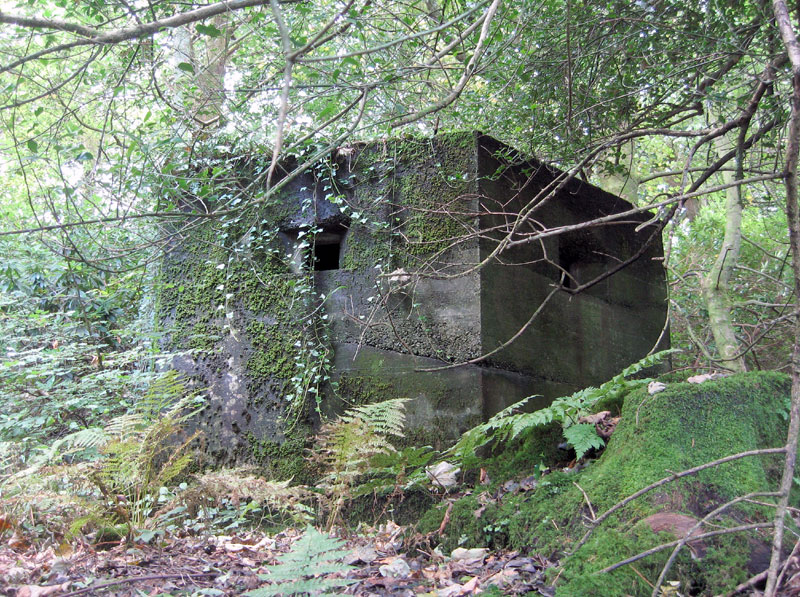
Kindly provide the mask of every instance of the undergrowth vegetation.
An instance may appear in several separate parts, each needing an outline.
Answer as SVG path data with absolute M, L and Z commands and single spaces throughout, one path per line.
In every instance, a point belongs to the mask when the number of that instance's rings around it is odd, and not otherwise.
M 319 575 L 347 571 L 339 561 L 342 545 L 308 525 L 332 529 L 399 516 L 399 506 L 417 508 L 412 517 L 427 540 L 449 549 L 464 545 L 545 549 L 551 556 L 559 542 L 575 543 L 593 506 L 609 507 L 618 494 L 630 492 L 653 480 L 613 450 L 603 466 L 587 465 L 606 445 L 588 416 L 605 409 L 619 412 L 627 395 L 641 396 L 668 351 L 648 356 L 606 382 L 554 400 L 548 407 L 529 413 L 525 399 L 467 431 L 454 446 L 442 454 L 427 446 L 409 445 L 404 436 L 406 399 L 396 399 L 359 405 L 321 423 L 307 445 L 303 460 L 314 483 L 268 479 L 261 468 L 206 469 L 202 450 L 204 438 L 194 419 L 205 406 L 203 389 L 166 366 L 173 355 L 160 351 L 157 332 L 144 316 L 126 319 L 125 312 L 149 312 L 132 276 L 124 290 L 116 283 L 41 267 L 44 256 L 32 253 L 6 270 L 0 294 L 0 500 L 0 536 L 18 548 L 52 546 L 61 550 L 78 541 L 100 549 L 127 541 L 156 544 L 178 534 L 229 533 L 250 527 L 274 531 L 290 526 L 308 528 L 291 553 L 270 569 L 270 585 L 247 593 L 253 596 L 337 590 L 342 583 Z M 597 543 L 619 535 L 617 543 L 633 550 L 651 545 L 652 534 L 632 517 L 614 517 L 616 526 L 586 544 L 578 560 L 567 560 L 563 581 L 567 586 L 596 587 L 581 580 L 589 550 L 595 550 L 604 564 L 615 559 Z M 718 477 L 702 477 L 720 495 L 731 494 L 741 481 L 724 468 Z M 758 488 L 764 475 L 758 467 L 746 478 L 748 490 Z M 689 501 L 683 484 L 662 500 Z M 643 450 L 662 466 L 669 460 L 649 444 Z M 729 430 L 737 449 L 747 449 L 751 440 Z M 702 454 L 712 458 L 726 450 L 717 444 Z M 759 509 L 737 511 L 744 516 L 765 517 Z M 638 409 L 626 403 L 627 417 L 638 419 Z M 615 465 L 626 471 L 623 480 L 609 473 Z M 659 421 L 659 438 L 674 421 Z M 620 436 L 636 439 L 629 425 Z M 777 381 L 765 377 L 760 383 L 777 387 Z M 682 570 L 693 570 L 691 563 L 680 559 Z M 703 447 L 702 441 L 693 436 L 689 445 Z M 529 495 L 517 489 L 522 477 Z M 727 554 L 728 543 L 722 542 L 718 552 Z M 633 510 L 642 517 L 647 509 Z
M 475 464 L 476 450 L 488 444 L 509 442 L 534 428 L 546 426 L 554 422 L 561 424 L 565 441 L 576 451 L 576 459 L 581 459 L 590 450 L 604 447 L 604 440 L 597 435 L 594 424 L 578 422 L 581 416 L 591 413 L 601 399 L 607 403 L 620 402 L 624 395 L 635 389 L 648 384 L 652 379 L 631 377 L 653 367 L 674 351 L 668 350 L 650 355 L 631 365 L 610 380 L 597 387 L 588 387 L 565 397 L 555 399 L 549 406 L 530 412 L 519 412 L 531 398 L 525 399 L 502 410 L 487 421 L 465 432 L 461 438 L 447 453 L 457 460 Z
M 192 427 L 192 417 L 205 407 L 201 391 L 191 387 L 174 371 L 158 369 L 152 351 L 145 343 L 123 346 L 121 329 L 114 345 L 99 337 L 101 357 L 86 356 L 87 345 L 70 313 L 37 311 L 28 301 L 18 301 L 4 311 L 3 324 L 8 332 L 2 364 L 2 390 L 11 408 L 3 410 L 0 430 L 2 463 L 0 490 L 4 520 L 27 540 L 61 543 L 85 535 L 98 546 L 133 539 L 151 541 L 173 530 L 226 530 L 255 525 L 271 528 L 315 522 L 330 528 L 348 522 L 347 507 L 365 499 L 388 499 L 416 490 L 432 496 L 443 487 L 431 485 L 430 463 L 438 456 L 427 446 L 402 446 L 405 400 L 397 399 L 354 407 L 321 426 L 306 456 L 309 467 L 319 473 L 314 487 L 263 479 L 255 469 L 202 470 L 202 433 Z M 607 383 L 555 401 L 549 408 L 533 413 L 514 413 L 524 401 L 467 432 L 447 454 L 438 455 L 470 469 L 479 463 L 474 451 L 482 445 L 510 441 L 534 427 L 558 420 L 580 459 L 590 447 L 601 448 L 603 443 L 593 426 L 576 422 L 603 398 L 615 398 L 648 380 L 629 378 L 644 369 L 654 366 L 665 354 L 660 352 L 632 366 Z M 41 326 L 23 335 L 22 323 L 35 313 Z M 69 380 L 50 369 L 56 360 L 71 371 Z M 136 369 L 143 363 L 150 363 L 148 373 Z M 46 379 L 35 366 L 51 372 Z M 80 387 L 83 393 L 77 395 L 70 390 Z M 72 367 L 77 359 L 83 368 Z M 23 420 L 22 429 L 13 422 Z

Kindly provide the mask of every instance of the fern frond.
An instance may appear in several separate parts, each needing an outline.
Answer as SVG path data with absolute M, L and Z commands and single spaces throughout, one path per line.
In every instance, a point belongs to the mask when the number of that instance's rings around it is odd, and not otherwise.
M 106 426 L 104 430 L 109 437 L 124 441 L 128 440 L 136 436 L 147 425 L 148 419 L 141 413 L 135 412 L 113 418 Z
M 409 399 L 394 399 L 386 401 L 354 407 L 341 417 L 343 421 L 349 421 L 357 418 L 365 422 L 371 429 L 373 433 L 381 435 L 391 435 L 397 437 L 403 437 L 403 431 L 405 423 L 405 415 L 404 408 Z
M 372 470 L 372 460 L 376 455 L 396 453 L 396 449 L 389 440 L 387 436 L 402 437 L 405 418 L 404 411 L 405 399 L 395 399 L 384 402 L 360 406 L 350 409 L 337 420 L 322 426 L 309 456 L 311 461 L 321 465 L 328 471 L 318 486 L 326 492 L 321 499 L 329 512 L 328 526 L 332 526 L 341 508 L 351 491 L 364 474 Z
M 297 595 L 301 594 L 320 595 L 340 594 L 328 592 L 356 581 L 339 578 L 325 578 L 329 575 L 345 573 L 353 567 L 340 562 L 349 552 L 343 549 L 342 541 L 321 533 L 309 525 L 304 534 L 294 545 L 290 552 L 280 557 L 278 564 L 268 567 L 268 574 L 259 575 L 261 579 L 275 584 L 243 593 L 248 597 L 264 597 L 278 595 Z
M 72 433 L 60 439 L 60 447 L 68 451 L 72 451 L 90 448 L 100 448 L 108 442 L 110 437 L 104 429 L 99 427 L 92 427 Z
M 579 423 L 568 427 L 563 430 L 564 437 L 574 449 L 576 453 L 576 460 L 583 458 L 588 451 L 592 449 L 601 449 L 605 445 L 604 441 L 597 433 L 594 425 L 586 423 Z
M 501 443 L 509 441 L 532 429 L 557 421 L 563 425 L 565 437 L 570 444 L 574 446 L 579 459 L 592 447 L 600 449 L 604 444 L 591 425 L 592 437 L 585 428 L 576 423 L 580 416 L 587 414 L 600 399 L 608 397 L 615 398 L 625 394 L 638 387 L 649 383 L 651 379 L 628 379 L 629 377 L 654 366 L 676 350 L 670 349 L 647 356 L 626 368 L 620 373 L 598 387 L 585 388 L 568 396 L 555 399 L 549 406 L 530 413 L 518 413 L 519 408 L 533 397 L 527 398 L 499 412 L 486 422 L 466 431 L 454 446 L 446 452 L 448 458 L 462 463 L 473 456 L 478 448 L 490 443 Z M 576 445 L 570 438 L 576 439 L 581 445 Z

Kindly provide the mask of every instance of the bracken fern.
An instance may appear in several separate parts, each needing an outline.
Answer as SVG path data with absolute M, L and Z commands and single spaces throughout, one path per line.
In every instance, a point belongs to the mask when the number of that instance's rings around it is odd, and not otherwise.
M 589 387 L 576 392 L 569 396 L 556 399 L 547 407 L 531 412 L 518 412 L 533 396 L 524 399 L 499 412 L 486 422 L 476 426 L 465 432 L 459 440 L 447 453 L 450 458 L 462 462 L 474 456 L 475 450 L 487 444 L 508 442 L 533 428 L 543 426 L 555 421 L 560 422 L 564 429 L 565 438 L 576 450 L 576 454 L 579 459 L 592 447 L 598 448 L 603 446 L 603 440 L 595 434 L 593 426 L 582 427 L 578 423 L 579 417 L 588 414 L 596 403 L 603 398 L 615 399 L 651 381 L 649 378 L 629 379 L 633 375 L 658 364 L 674 350 L 667 350 L 650 355 L 631 365 L 610 380 L 597 387 Z M 598 439 L 590 438 L 589 431 Z
M 346 572 L 353 567 L 340 562 L 348 552 L 342 549 L 342 542 L 318 531 L 309 525 L 304 534 L 294 545 L 292 551 L 282 556 L 278 564 L 268 567 L 268 573 L 259 576 L 262 580 L 269 581 L 274 584 L 243 593 L 248 597 L 267 597 L 277 595 L 339 595 L 340 591 L 331 592 L 355 581 L 339 578 L 326 578 L 331 575 Z
M 345 501 L 360 477 L 371 470 L 372 459 L 378 455 L 396 452 L 388 437 L 401 437 L 405 420 L 404 409 L 405 399 L 395 399 L 378 403 L 360 406 L 350 409 L 337 420 L 322 426 L 309 457 L 312 462 L 322 466 L 327 473 L 318 485 L 324 491 L 323 506 L 329 511 L 328 524 L 329 528 L 334 524 Z
M 138 526 L 148 517 L 159 488 L 168 484 L 184 471 L 194 458 L 192 447 L 201 433 L 197 432 L 179 438 L 183 425 L 201 409 L 196 393 L 188 392 L 177 374 L 172 370 L 152 385 L 134 412 L 114 418 L 104 428 L 91 428 L 74 433 L 59 440 L 59 449 L 68 454 L 91 448 L 97 450 L 100 454 L 89 477 L 100 491 L 108 503 L 114 522 Z

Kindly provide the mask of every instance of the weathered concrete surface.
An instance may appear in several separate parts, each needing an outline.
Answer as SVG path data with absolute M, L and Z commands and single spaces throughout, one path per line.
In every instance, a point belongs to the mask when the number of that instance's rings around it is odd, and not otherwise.
M 175 349 L 194 349 L 175 362 L 209 389 L 210 405 L 202 419 L 211 451 L 218 460 L 244 460 L 274 454 L 286 438 L 286 427 L 305 420 L 315 396 L 300 409 L 301 393 L 319 385 L 312 375 L 324 354 L 329 356 L 331 377 L 339 386 L 319 387 L 323 412 L 332 412 L 348 404 L 398 397 L 410 398 L 408 439 L 443 445 L 475 422 L 530 394 L 542 394 L 542 402 L 604 380 L 647 353 L 660 338 L 666 319 L 666 288 L 659 240 L 640 251 L 651 229 L 633 230 L 648 217 L 641 215 L 611 226 L 585 228 L 516 247 L 478 268 L 522 209 L 532 207 L 535 221 L 523 228 L 567 226 L 631 208 L 629 204 L 590 185 L 574 182 L 544 201 L 536 197 L 559 174 L 534 161 L 510 163 L 508 149 L 489 137 L 471 133 L 434 138 L 393 140 L 351 147 L 333 156 L 327 166 L 294 179 L 272 203 L 266 202 L 245 221 L 211 223 L 180 242 L 164 262 L 161 320 L 174 328 L 166 342 Z M 518 333 L 562 278 L 579 285 L 638 252 L 643 253 L 631 265 L 577 296 L 559 290 L 515 342 L 481 362 L 432 373 L 419 370 L 469 361 L 492 351 Z M 312 271 L 314 258 L 326 261 L 325 271 Z M 312 229 L 316 229 L 320 247 L 314 247 Z M 301 247 L 304 238 L 312 238 L 312 247 Z
M 509 405 L 530 395 L 530 388 L 537 385 L 558 391 L 548 380 L 491 368 L 469 365 L 448 370 L 424 372 L 420 370 L 441 368 L 443 361 L 350 343 L 342 344 L 334 344 L 333 380 L 339 385 L 338 398 L 330 396 L 327 405 L 328 413 L 334 413 L 350 406 L 398 398 L 409 399 L 405 409 L 408 432 L 405 442 L 417 445 L 430 445 L 438 449 L 445 448 L 455 437 Z M 533 407 L 547 405 L 551 401 L 542 397 L 531 401 Z

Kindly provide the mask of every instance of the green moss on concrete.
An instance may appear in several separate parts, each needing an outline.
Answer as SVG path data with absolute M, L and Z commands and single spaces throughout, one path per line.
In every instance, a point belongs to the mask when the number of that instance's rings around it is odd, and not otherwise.
M 215 343 L 209 338 L 219 332 L 218 318 L 221 314 L 215 309 L 223 297 L 223 292 L 217 288 L 224 283 L 224 273 L 213 266 L 213 259 L 222 257 L 220 251 L 211 242 L 214 236 L 213 228 L 199 229 L 198 233 L 182 244 L 180 254 L 167 258 L 161 269 L 159 290 L 156 308 L 161 320 L 171 321 L 169 348 L 193 348 L 199 350 L 212 350 Z
M 506 546 L 563 558 L 556 595 L 585 596 L 646 595 L 653 589 L 627 567 L 599 576 L 596 571 L 655 545 L 665 538 L 656 536 L 641 520 L 657 511 L 671 511 L 699 518 L 728 499 L 751 492 L 775 490 L 780 472 L 780 456 L 767 456 L 739 460 L 673 483 L 636 500 L 595 530 L 589 542 L 574 554 L 564 557 L 586 530 L 582 519 L 590 513 L 578 485 L 586 492 L 595 512 L 602 512 L 630 494 L 668 474 L 741 451 L 780 446 L 785 439 L 786 423 L 781 415 L 791 385 L 787 376 L 772 372 L 754 372 L 702 384 L 670 384 L 666 391 L 650 396 L 642 389 L 625 398 L 621 421 L 604 454 L 580 473 L 554 473 L 543 477 L 536 491 L 504 496 L 497 501 L 471 494 L 454 504 L 444 541 L 447 550 L 461 543 L 466 546 Z M 749 556 L 748 542 L 742 535 L 708 540 L 709 555 L 695 563 L 684 554 L 668 578 L 681 580 L 683 591 L 692 585 L 696 595 L 725 592 L 747 576 L 745 562 Z M 756 506 L 742 506 L 716 522 L 734 524 L 743 519 L 751 521 L 767 520 L 771 510 Z M 668 553 L 637 562 L 637 570 L 654 583 Z M 421 520 L 419 528 L 423 533 L 437 529 L 444 510 L 432 510 Z
M 243 364 L 243 386 L 231 391 L 243 393 L 247 405 L 234 415 L 247 422 L 252 418 L 266 422 L 274 436 L 280 437 L 279 419 L 284 416 L 301 421 L 305 410 L 301 401 L 288 401 L 285 397 L 294 392 L 293 378 L 298 375 L 297 357 L 302 351 L 296 345 L 302 338 L 307 314 L 314 306 L 298 290 L 298 285 L 308 284 L 308 280 L 291 272 L 282 257 L 283 249 L 276 239 L 250 243 L 247 252 L 238 253 L 238 261 L 228 262 L 232 247 L 219 246 L 219 239 L 243 237 L 245 224 L 224 228 L 214 221 L 200 226 L 165 259 L 162 268 L 162 286 L 157 305 L 159 320 L 169 327 L 168 347 L 177 350 L 192 349 L 196 372 L 202 383 L 210 384 L 227 370 L 226 358 Z M 246 438 L 247 448 L 228 457 L 259 462 L 268 472 L 282 478 L 306 476 L 303 449 L 306 433 L 293 428 L 285 442 L 255 442 L 251 433 Z M 220 454 L 226 450 L 224 442 L 216 449 Z M 220 394 L 220 401 L 228 400 L 227 394 Z
M 603 466 L 593 476 L 596 492 L 602 496 L 613 496 L 630 493 L 664 476 L 668 470 L 680 470 L 730 454 L 759 447 L 777 447 L 783 444 L 786 423 L 780 413 L 780 408 L 789 392 L 788 377 L 772 372 L 755 372 L 700 384 L 670 384 L 664 392 L 650 396 L 642 389 L 626 398 L 623 410 L 623 421 L 613 437 L 614 446 L 625 445 L 625 451 L 609 449 L 602 459 Z M 762 459 L 743 459 L 699 474 L 683 484 L 701 483 L 711 488 L 722 498 L 730 498 L 742 492 L 759 490 L 779 474 L 779 457 L 766 457 Z M 623 471 L 625 475 L 609 474 L 602 471 Z M 630 458 L 630 454 L 643 454 L 647 458 Z
M 313 486 L 319 478 L 320 474 L 305 457 L 312 431 L 307 427 L 296 427 L 291 436 L 279 443 L 272 441 L 256 439 L 250 432 L 247 436 L 247 440 L 254 462 L 263 469 L 264 476 L 277 480 L 291 480 L 295 483 Z
M 342 269 L 353 271 L 362 271 L 369 270 L 379 263 L 388 263 L 391 255 L 391 249 L 388 235 L 380 231 L 373 231 L 361 226 L 351 226 L 342 259 Z
M 464 235 L 467 216 L 463 215 L 464 201 L 453 201 L 458 197 L 476 192 L 476 136 L 472 133 L 454 133 L 430 139 L 407 137 L 368 145 L 361 150 L 351 166 L 358 184 L 359 210 L 367 214 L 373 223 L 384 223 L 388 215 L 384 210 L 388 200 L 397 207 L 397 220 L 388 223 L 393 226 L 401 224 L 405 241 L 400 237 L 392 238 L 381 229 L 364 229 L 361 225 L 353 224 L 343 260 L 344 269 L 361 269 L 389 259 L 393 255 L 397 265 L 407 265 L 413 258 L 433 254 L 446 248 L 456 239 Z
M 274 381 L 289 381 L 297 372 L 296 356 L 299 351 L 295 344 L 301 340 L 301 334 L 299 330 L 291 328 L 285 328 L 279 324 L 269 325 L 257 320 L 249 323 L 247 327 L 247 333 L 253 348 L 253 353 L 246 362 L 245 368 L 252 382 L 256 384 L 270 380 Z
M 396 398 L 396 396 L 391 383 L 376 377 L 364 375 L 355 375 L 347 373 L 340 376 L 338 380 L 338 393 L 348 407 L 375 403 Z
M 463 201 L 454 199 L 475 191 L 475 137 L 471 133 L 444 136 L 423 142 L 407 141 L 398 141 L 397 153 L 399 161 L 415 166 L 398 177 L 396 202 L 409 210 L 403 231 L 408 241 L 402 250 L 409 255 L 418 256 L 435 253 L 446 249 L 465 232 L 465 220 L 470 218 L 462 214 L 465 205 Z

